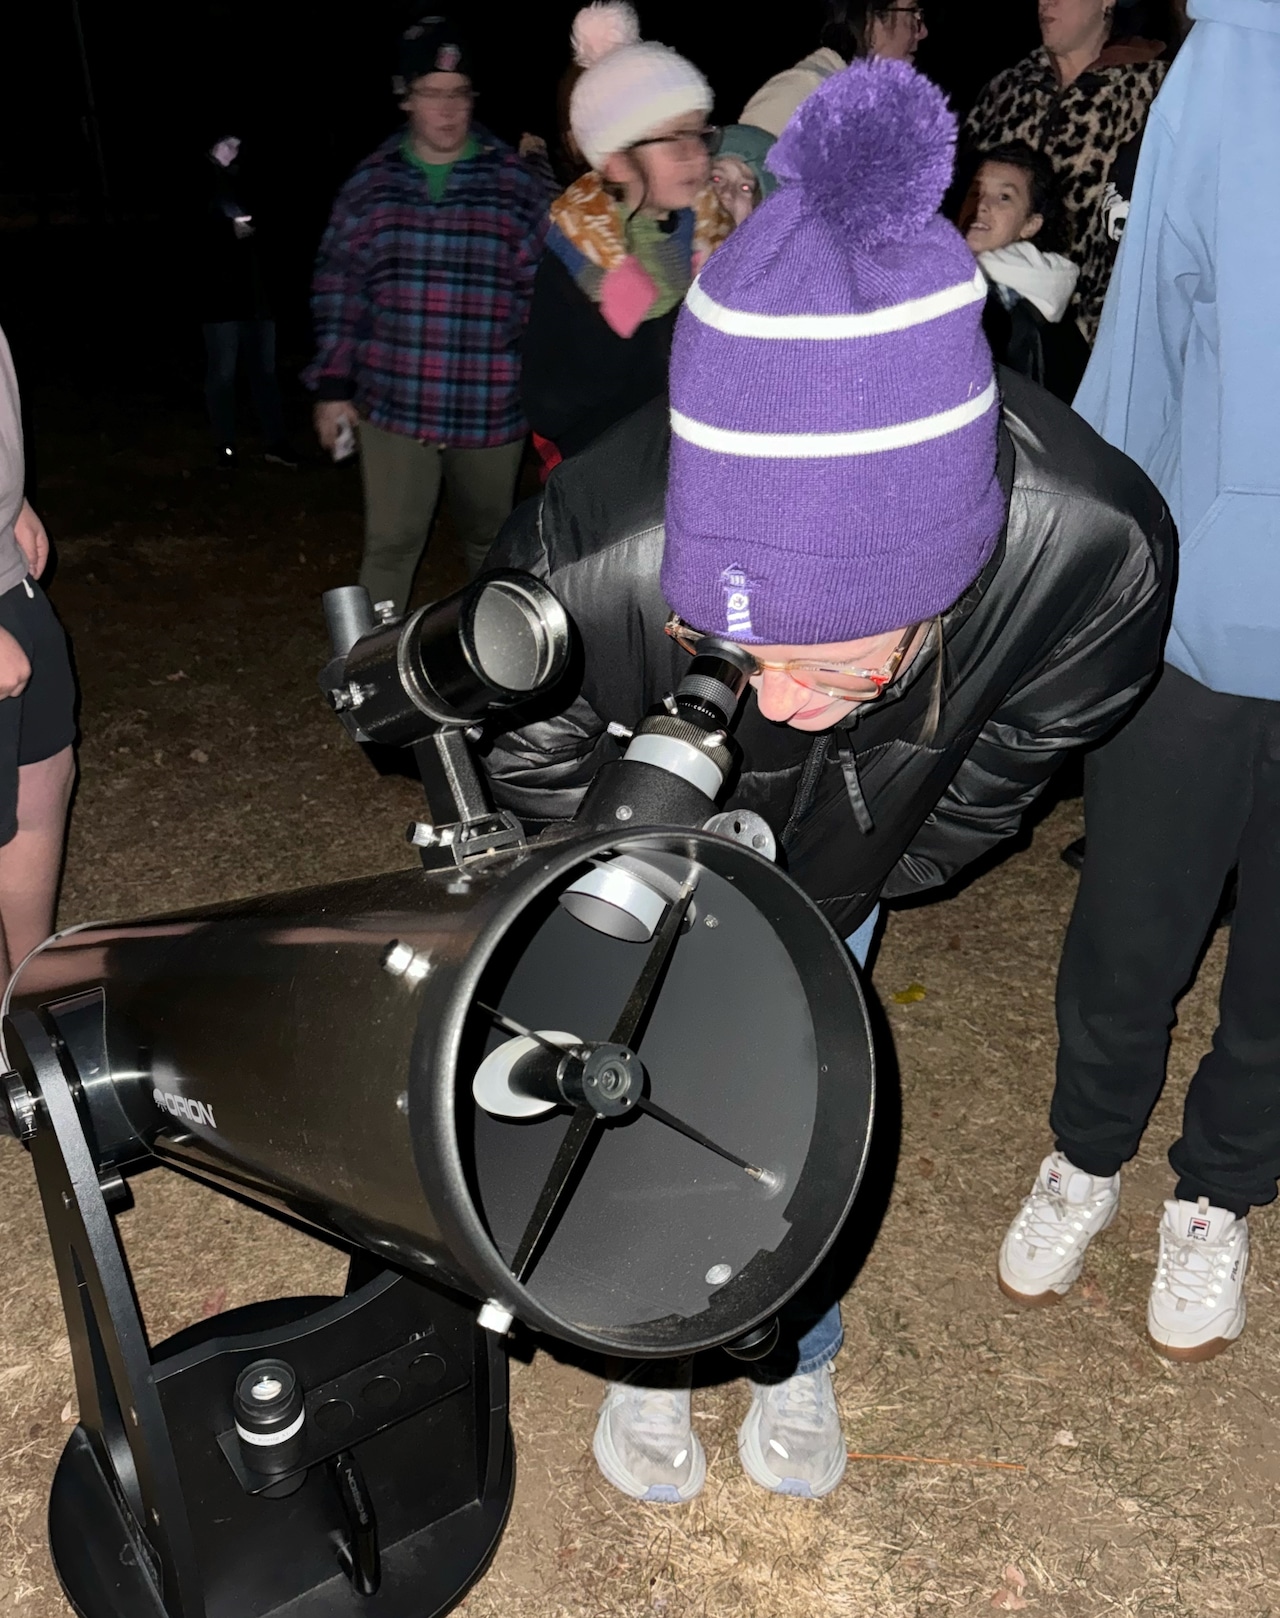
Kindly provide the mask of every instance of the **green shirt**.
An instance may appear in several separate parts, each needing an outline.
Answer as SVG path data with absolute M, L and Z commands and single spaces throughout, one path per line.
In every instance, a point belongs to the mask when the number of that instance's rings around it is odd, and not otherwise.
M 424 161 L 413 148 L 410 136 L 406 133 L 401 148 L 402 155 L 426 177 L 430 197 L 433 203 L 442 202 L 450 174 L 455 163 L 474 157 L 480 149 L 474 136 L 468 136 L 466 144 L 456 159 L 446 163 L 434 164 Z

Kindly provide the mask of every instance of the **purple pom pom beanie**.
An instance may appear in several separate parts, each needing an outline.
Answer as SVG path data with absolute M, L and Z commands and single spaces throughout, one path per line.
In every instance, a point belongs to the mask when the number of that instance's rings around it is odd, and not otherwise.
M 996 477 L 998 403 L 992 359 L 981 328 L 986 282 L 963 238 L 936 212 L 952 174 L 956 125 L 940 91 L 904 62 L 867 58 L 829 79 L 798 108 L 767 160 L 782 185 L 711 257 L 680 311 L 671 364 L 672 435 L 662 585 L 668 604 L 694 628 L 746 642 L 803 646 L 859 639 L 926 619 L 953 604 L 991 556 L 1004 522 L 1004 503 Z

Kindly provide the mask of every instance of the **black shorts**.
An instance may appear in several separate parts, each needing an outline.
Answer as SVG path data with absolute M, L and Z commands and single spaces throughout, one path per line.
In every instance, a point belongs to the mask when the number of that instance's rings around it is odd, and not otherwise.
M 47 759 L 73 744 L 76 735 L 75 706 L 76 691 L 65 634 L 40 586 L 28 580 L 0 595 L 0 626 L 14 636 L 28 657 L 33 672 L 21 696 L 0 699 L 0 846 L 10 841 L 17 831 L 18 767 Z

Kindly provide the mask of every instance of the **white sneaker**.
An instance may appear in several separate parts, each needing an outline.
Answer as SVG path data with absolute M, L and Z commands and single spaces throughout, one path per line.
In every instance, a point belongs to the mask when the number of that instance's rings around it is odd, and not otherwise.
M 670 1366 L 647 1364 L 639 1367 L 623 1381 L 608 1383 L 593 1442 L 593 1452 L 602 1474 L 612 1485 L 635 1500 L 680 1504 L 695 1497 L 705 1485 L 706 1455 L 691 1425 L 691 1360 Z M 665 1381 L 667 1386 L 645 1385 Z
M 1210 1204 L 1206 1196 L 1195 1202 L 1166 1200 L 1160 1227 L 1160 1243 L 1157 1269 L 1148 1302 L 1148 1335 L 1157 1352 L 1170 1360 L 1190 1362 L 1208 1359 L 1222 1352 L 1240 1335 L 1246 1322 L 1245 1279 L 1248 1267 L 1249 1243 L 1247 1221 Z
M 1075 1167 L 1062 1153 L 1054 1151 L 1042 1161 L 1037 1180 L 1004 1238 L 998 1257 L 998 1286 L 1009 1297 L 1024 1304 L 1038 1305 L 1056 1303 L 1078 1277 L 1089 1242 L 1112 1223 L 1118 1207 L 1120 1176 L 1094 1177 Z
M 824 1364 L 812 1373 L 799 1374 L 775 1385 L 752 1384 L 752 1405 L 738 1433 L 739 1454 L 747 1475 L 764 1488 L 780 1494 L 816 1498 L 829 1494 L 840 1483 L 848 1459 L 834 1394 L 830 1367 Z

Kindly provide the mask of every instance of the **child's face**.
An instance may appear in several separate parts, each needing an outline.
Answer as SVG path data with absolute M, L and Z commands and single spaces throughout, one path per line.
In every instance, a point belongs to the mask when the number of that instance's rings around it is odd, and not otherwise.
M 961 213 L 960 227 L 971 250 L 976 254 L 1005 247 L 1014 242 L 1033 238 L 1043 225 L 1043 216 L 1031 210 L 1031 177 L 1025 170 L 1010 164 L 984 161 L 975 177 Z
M 701 114 L 691 113 L 668 120 L 624 152 L 606 158 L 599 169 L 605 178 L 626 187 L 628 207 L 642 200 L 643 210 L 654 215 L 693 206 L 710 177 L 711 162 L 706 139 L 707 123 Z
M 736 224 L 741 224 L 761 201 L 759 186 L 753 171 L 744 160 L 730 154 L 720 153 L 714 161 L 711 174 L 711 183 L 722 206 Z

